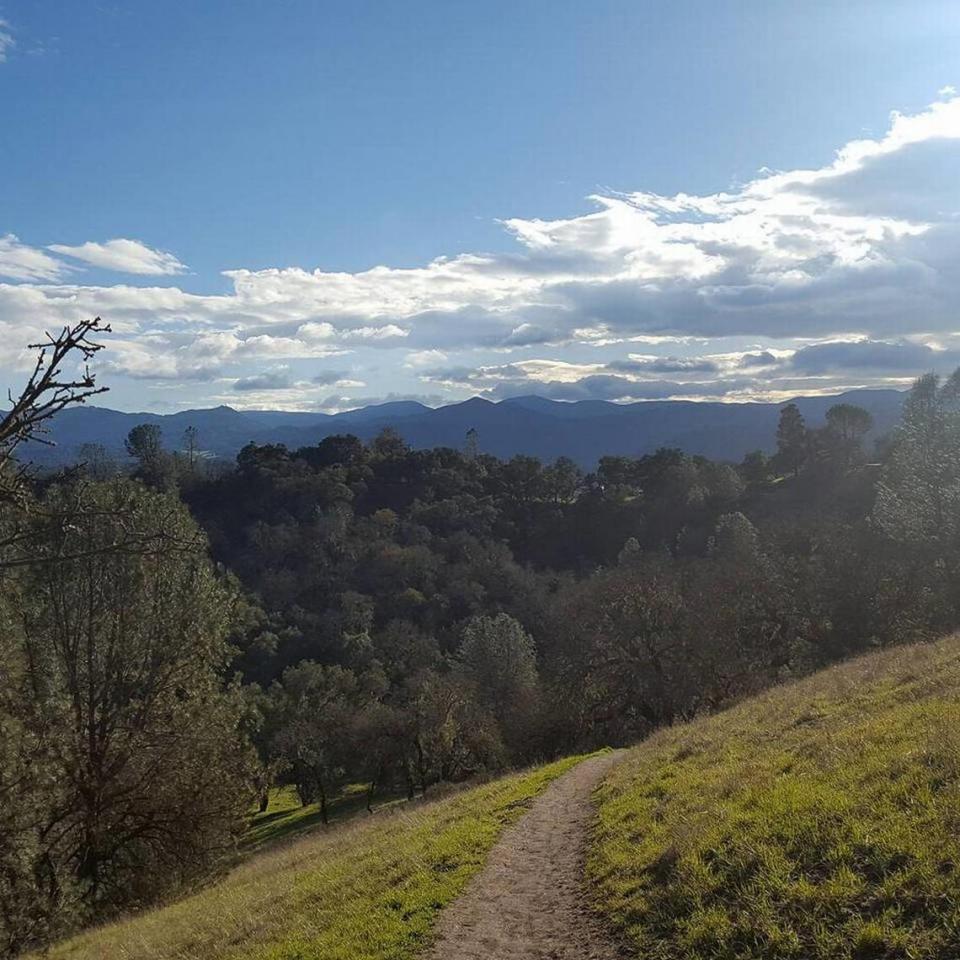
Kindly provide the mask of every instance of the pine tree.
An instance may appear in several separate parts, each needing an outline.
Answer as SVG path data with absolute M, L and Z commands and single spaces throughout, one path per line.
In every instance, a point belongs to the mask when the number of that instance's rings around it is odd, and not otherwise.
M 797 476 L 806 458 L 807 452 L 807 431 L 803 417 L 795 403 L 789 403 L 781 410 L 777 433 L 777 462 L 781 469 L 791 472 Z

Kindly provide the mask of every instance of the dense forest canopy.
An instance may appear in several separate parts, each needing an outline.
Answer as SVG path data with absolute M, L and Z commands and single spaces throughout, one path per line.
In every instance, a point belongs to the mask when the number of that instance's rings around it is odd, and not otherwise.
M 52 476 L 27 476 L 14 465 L 14 450 L 49 415 L 96 390 L 92 378 L 42 384 L 0 429 L 3 487 L 0 577 L 0 943 L 10 954 L 81 924 L 166 895 L 220 867 L 253 803 L 276 784 L 291 784 L 305 803 L 325 803 L 344 784 L 363 782 L 371 796 L 383 791 L 428 792 L 431 786 L 586 747 L 631 742 L 662 725 L 722 707 L 754 691 L 867 648 L 940 634 L 960 623 L 960 377 L 919 379 L 905 403 L 902 425 L 868 450 L 871 416 L 853 404 L 835 404 L 822 427 L 810 429 L 795 404 L 783 406 L 772 459 L 757 451 L 733 465 L 666 449 L 642 457 L 603 457 L 589 473 L 570 461 L 488 457 L 466 436 L 462 449 L 413 450 L 388 429 L 367 443 L 345 434 L 309 446 L 247 445 L 232 464 L 209 462 L 195 430 L 170 454 L 153 423 L 131 430 L 124 464 L 90 446 L 76 466 Z M 89 329 L 66 351 L 89 350 Z

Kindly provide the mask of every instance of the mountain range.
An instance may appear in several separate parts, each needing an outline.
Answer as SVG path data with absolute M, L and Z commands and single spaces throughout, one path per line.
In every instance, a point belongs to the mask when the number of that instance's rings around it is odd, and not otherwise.
M 677 401 L 655 401 L 624 404 L 592 400 L 568 403 L 527 395 L 495 402 L 478 397 L 433 409 L 413 401 L 392 402 L 339 413 L 238 410 L 225 406 L 167 414 L 121 412 L 103 407 L 85 406 L 62 411 L 52 422 L 46 438 L 54 445 L 30 444 L 22 456 L 45 468 L 76 462 L 83 444 L 101 444 L 111 455 L 123 455 L 123 441 L 133 427 L 144 422 L 159 425 L 167 449 L 180 449 L 187 426 L 196 428 L 198 445 L 209 457 L 232 458 L 246 442 L 286 444 L 290 449 L 315 444 L 328 435 L 350 433 L 366 440 L 390 426 L 415 448 L 464 447 L 467 431 L 475 430 L 480 451 L 505 458 L 524 453 L 549 461 L 565 455 L 589 470 L 602 455 L 641 455 L 667 446 L 719 460 L 738 461 L 750 450 L 773 451 L 781 403 L 732 403 Z M 830 406 L 844 402 L 864 407 L 874 416 L 874 437 L 888 432 L 897 422 L 905 394 L 894 390 L 858 390 L 832 396 L 798 397 L 795 401 L 810 426 L 821 425 Z

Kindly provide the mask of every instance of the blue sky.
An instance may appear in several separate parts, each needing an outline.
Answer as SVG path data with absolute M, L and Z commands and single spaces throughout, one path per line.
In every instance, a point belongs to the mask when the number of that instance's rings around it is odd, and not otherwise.
M 240 406 L 339 409 L 395 394 L 439 401 L 534 392 L 563 399 L 771 398 L 869 385 L 901 385 L 926 368 L 946 369 L 960 357 L 957 287 L 960 127 L 960 6 L 945 2 L 620 2 L 406 3 L 239 2 L 169 3 L 0 0 L 0 323 L 5 329 L 4 377 L 15 385 L 24 361 L 17 348 L 40 328 L 99 311 L 116 329 L 101 367 L 111 406 L 163 410 L 225 402 Z

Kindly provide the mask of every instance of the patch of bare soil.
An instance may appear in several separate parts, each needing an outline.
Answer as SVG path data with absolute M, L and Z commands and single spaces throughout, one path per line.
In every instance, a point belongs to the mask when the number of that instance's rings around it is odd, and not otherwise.
M 443 912 L 438 927 L 439 938 L 428 956 L 430 960 L 618 960 L 629 955 L 605 929 L 587 901 L 583 882 L 588 828 L 595 811 L 590 799 L 593 788 L 622 755 L 616 752 L 583 761 L 554 783 L 534 802 L 528 813 L 506 831 L 490 855 L 484 869 L 471 881 L 463 895 Z

